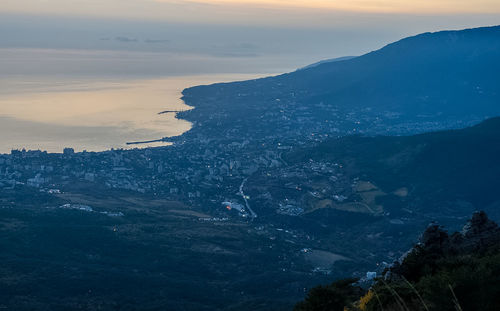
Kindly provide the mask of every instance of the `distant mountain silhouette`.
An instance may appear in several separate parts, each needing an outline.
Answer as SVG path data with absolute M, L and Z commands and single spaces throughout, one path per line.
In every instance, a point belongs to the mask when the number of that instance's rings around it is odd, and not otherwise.
M 348 60 L 355 58 L 357 56 L 343 56 L 345 57 L 340 57 L 331 59 L 323 60 L 309 65 L 299 69 L 298 70 L 310 69 L 311 68 L 316 67 L 323 64 L 336 62 Z
M 392 109 L 406 113 L 435 113 L 464 114 L 468 113 L 483 114 L 498 114 L 500 110 L 499 98 L 500 88 L 500 26 L 456 31 L 447 31 L 423 34 L 407 38 L 389 45 L 379 50 L 347 61 L 322 64 L 315 67 L 276 78 L 298 89 L 306 90 L 311 94 L 310 101 L 321 100 L 340 106 L 355 106 L 372 107 L 376 109 Z
M 432 130 L 463 127 L 500 114 L 500 26 L 455 31 L 447 31 L 420 34 L 388 45 L 379 50 L 357 57 L 340 61 L 328 61 L 310 66 L 287 74 L 255 80 L 190 88 L 184 91 L 184 101 L 197 108 L 179 116 L 197 122 L 202 121 L 205 127 L 221 132 L 234 127 L 235 121 L 242 130 L 233 129 L 235 138 L 244 136 L 247 125 L 260 130 L 252 135 L 254 139 L 274 135 L 296 137 L 302 132 L 310 131 L 318 134 L 347 133 L 390 134 L 420 133 Z M 207 116 L 214 115 L 216 110 L 218 114 L 207 121 Z

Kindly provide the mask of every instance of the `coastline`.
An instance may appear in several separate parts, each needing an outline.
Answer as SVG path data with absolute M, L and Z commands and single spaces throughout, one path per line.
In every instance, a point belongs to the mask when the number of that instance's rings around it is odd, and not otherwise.
M 0 142 L 1 140 L 0 153 L 7 154 L 14 150 L 37 150 L 52 153 L 61 153 L 65 147 L 73 148 L 77 152 L 99 152 L 113 149 L 142 148 L 166 146 L 171 138 L 181 136 L 192 129 L 194 124 L 182 117 L 194 108 L 185 103 L 182 93 L 195 85 L 210 85 L 224 81 L 231 81 L 251 78 L 258 75 L 238 74 L 216 74 L 175 77 L 150 80 L 123 80 L 107 81 L 103 84 L 97 80 L 91 82 L 83 80 L 81 84 L 70 84 L 58 83 L 59 88 L 46 91 L 26 92 L 20 87 L 15 94 L 0 96 Z M 79 101 L 73 104 L 76 97 Z M 94 110 L 87 113 L 89 108 Z M 22 79 L 18 82 L 22 86 Z M 108 109 L 111 104 L 112 110 Z M 149 143 L 155 144 L 146 146 Z

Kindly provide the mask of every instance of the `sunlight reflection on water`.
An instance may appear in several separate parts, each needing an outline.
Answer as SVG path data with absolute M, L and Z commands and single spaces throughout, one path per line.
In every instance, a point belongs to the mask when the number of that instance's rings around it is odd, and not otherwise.
M 196 85 L 255 78 L 256 75 L 232 75 L 225 75 L 170 77 L 161 79 L 112 81 L 59 81 L 46 79 L 29 81 L 23 80 L 1 81 L 0 98 L 0 153 L 8 153 L 12 149 L 37 149 L 60 153 L 64 147 L 71 147 L 78 151 L 100 151 L 115 148 L 132 148 L 161 146 L 169 143 L 158 142 L 141 145 L 126 145 L 127 142 L 147 141 L 179 135 L 190 129 L 191 123 L 176 118 L 174 113 L 157 114 L 166 110 L 178 111 L 192 109 L 180 99 L 182 90 L 187 87 Z

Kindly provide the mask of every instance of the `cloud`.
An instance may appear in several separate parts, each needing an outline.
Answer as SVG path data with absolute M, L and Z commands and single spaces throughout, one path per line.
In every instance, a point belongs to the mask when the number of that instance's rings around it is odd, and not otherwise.
M 446 13 L 487 13 L 500 12 L 500 1 L 496 0 L 477 0 L 473 1 L 467 0 L 366 0 L 268 0 L 187 0 L 183 1 L 161 0 L 152 0 L 161 3 L 193 3 L 208 4 L 222 6 L 239 6 L 269 8 L 286 8 L 291 9 L 296 8 L 325 9 L 341 11 L 369 12 L 384 13 L 437 13 L 441 14 Z
M 117 36 L 119 37 L 115 37 L 114 40 L 120 42 L 128 43 L 133 42 L 137 42 L 138 40 L 134 38 L 125 37 L 121 36 Z
M 144 40 L 145 43 L 154 44 L 163 44 L 170 43 L 170 40 L 162 39 L 148 39 Z
M 142 42 L 148 44 L 166 44 L 171 42 L 170 40 L 164 39 L 148 39 L 140 40 L 135 38 L 122 36 L 118 36 L 113 38 L 107 37 L 102 38 L 99 40 L 104 41 L 115 41 L 123 43 L 131 43 Z
M 219 20 L 230 19 L 235 16 L 236 21 L 243 16 L 248 15 L 260 21 L 260 15 L 273 10 L 273 18 L 277 20 L 287 19 L 287 14 L 296 14 L 300 13 L 311 14 L 324 14 L 330 12 L 401 13 L 422 14 L 476 14 L 480 13 L 489 14 L 500 13 L 500 1 L 496 0 L 354 0 L 43 0 L 1 0 L 0 13 L 16 13 L 45 14 L 69 16 L 89 16 L 128 19 L 175 21 L 197 21 L 202 24 L 205 20 Z M 275 10 L 279 10 L 281 15 L 277 15 Z

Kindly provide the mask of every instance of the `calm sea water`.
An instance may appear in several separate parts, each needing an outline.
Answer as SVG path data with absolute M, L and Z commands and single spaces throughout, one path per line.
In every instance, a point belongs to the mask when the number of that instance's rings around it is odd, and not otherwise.
M 115 50 L 82 50 L 15 48 L 0 48 L 0 129 L 0 153 L 9 153 L 12 149 L 43 150 L 60 153 L 66 147 L 71 147 L 78 151 L 100 151 L 112 148 L 128 148 L 127 142 L 148 141 L 181 134 L 190 129 L 191 123 L 176 118 L 175 113 L 157 114 L 166 110 L 190 110 L 180 99 L 182 90 L 187 87 L 204 84 L 250 79 L 288 71 L 308 63 L 300 56 L 275 54 L 269 55 L 235 55 L 229 56 L 173 52 L 146 52 Z M 144 145 L 140 147 L 163 145 L 167 143 Z
M 0 153 L 7 153 L 14 149 L 46 150 L 50 152 L 61 152 L 66 147 L 71 147 L 78 151 L 100 151 L 112 148 L 131 148 L 164 145 L 168 143 L 156 143 L 127 146 L 126 142 L 148 141 L 181 134 L 190 129 L 191 123 L 176 118 L 175 113 L 157 114 L 166 110 L 184 110 L 193 108 L 185 105 L 181 99 L 181 92 L 184 88 L 197 85 L 254 78 L 258 75 L 244 74 L 215 74 L 209 75 L 184 76 L 136 80 L 130 79 L 85 79 L 81 80 L 68 78 L 56 79 L 48 77 L 7 79 L 0 79 Z

